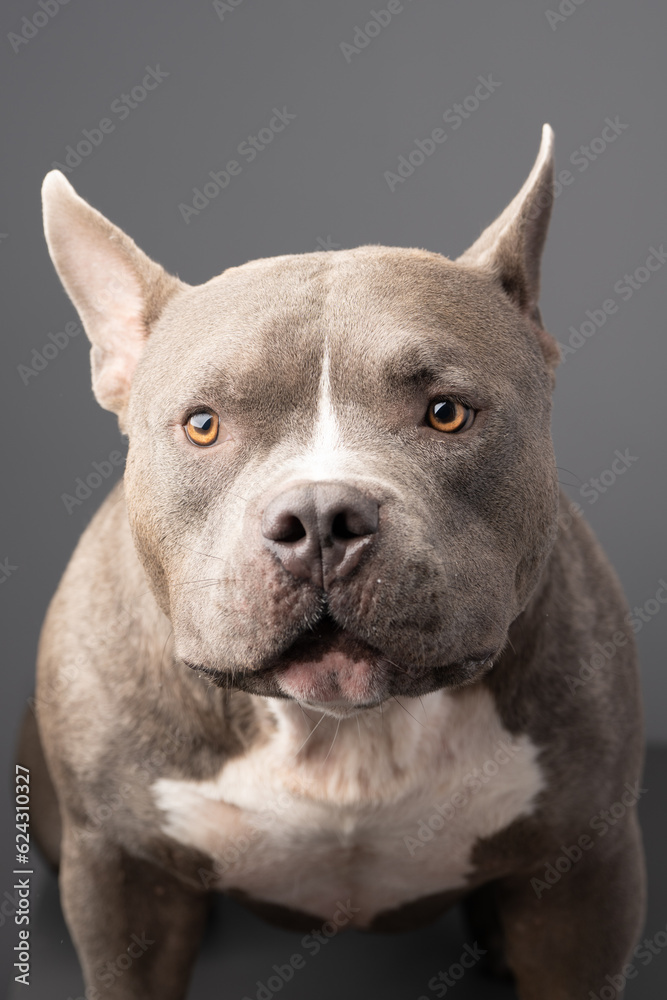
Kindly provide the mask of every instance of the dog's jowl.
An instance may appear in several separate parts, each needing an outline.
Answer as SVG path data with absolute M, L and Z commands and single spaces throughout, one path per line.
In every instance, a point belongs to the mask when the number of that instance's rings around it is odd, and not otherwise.
M 634 799 L 602 838 L 590 823 L 639 781 L 642 739 L 636 663 L 623 597 L 613 572 L 582 518 L 563 517 L 550 434 L 551 395 L 559 353 L 538 309 L 539 267 L 553 196 L 552 132 L 546 125 L 537 161 L 517 197 L 456 262 L 423 250 L 372 246 L 251 261 L 194 288 L 165 272 L 53 171 L 43 183 L 45 228 L 50 255 L 91 341 L 92 385 L 99 404 L 115 412 L 130 443 L 125 474 L 86 529 L 50 607 L 41 640 L 34 717 L 26 717 L 19 759 L 35 774 L 37 834 L 59 874 L 63 906 L 89 988 L 137 939 L 152 943 L 104 988 L 105 998 L 185 998 L 212 891 L 230 892 L 270 919 L 310 930 L 332 920 L 336 927 L 380 930 L 414 926 L 463 899 L 479 953 L 492 969 L 510 969 L 521 1000 L 577 1000 L 621 975 L 644 915 L 644 868 Z M 622 632 L 628 635 L 590 681 L 574 689 L 568 680 L 599 646 Z M 533 887 L 564 856 L 572 863 L 545 892 Z M 417 984 L 432 971 L 415 969 Z

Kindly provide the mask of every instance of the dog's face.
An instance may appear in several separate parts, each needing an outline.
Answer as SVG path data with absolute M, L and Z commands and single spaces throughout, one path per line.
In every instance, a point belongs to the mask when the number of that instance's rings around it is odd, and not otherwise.
M 553 349 L 537 312 L 537 269 L 550 207 L 551 135 L 546 131 L 538 162 L 516 200 L 458 263 L 424 251 L 372 247 L 253 261 L 194 288 L 170 278 L 57 178 L 47 182 L 46 219 L 51 254 L 93 341 L 93 383 L 100 402 L 119 413 L 129 437 L 125 495 L 136 546 L 156 596 L 173 625 L 176 652 L 186 663 L 224 684 L 262 695 L 290 697 L 340 716 L 399 694 L 414 695 L 471 682 L 489 668 L 506 642 L 509 626 L 527 603 L 555 537 L 557 486 L 549 423 Z
M 177 651 L 187 662 L 255 692 L 370 703 L 394 693 L 417 693 L 474 678 L 504 645 L 508 627 L 527 599 L 552 538 L 556 493 L 553 456 L 549 437 L 549 376 L 535 335 L 493 281 L 428 253 L 369 247 L 353 251 L 299 256 L 250 263 L 172 299 L 150 337 L 134 375 L 127 421 L 130 443 L 126 479 L 127 500 L 137 545 L 173 625 Z

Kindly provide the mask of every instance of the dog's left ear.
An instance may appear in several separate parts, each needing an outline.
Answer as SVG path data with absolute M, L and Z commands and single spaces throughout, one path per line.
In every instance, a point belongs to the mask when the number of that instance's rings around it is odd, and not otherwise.
M 549 124 L 544 124 L 541 145 L 537 158 L 530 174 L 520 191 L 498 218 L 489 226 L 465 253 L 458 258 L 458 263 L 482 270 L 495 278 L 508 296 L 530 321 L 534 328 L 547 361 L 555 368 L 560 356 L 556 342 L 544 328 L 538 306 L 540 282 L 540 264 L 554 198 L 554 159 L 553 154 L 554 134 Z
M 99 404 L 117 414 L 122 428 L 134 369 L 154 323 L 171 296 L 186 286 L 145 255 L 129 237 L 77 194 L 61 172 L 55 170 L 46 175 L 42 190 L 45 234 L 50 254 L 58 274 L 80 316 L 91 344 L 91 361 L 93 390 Z

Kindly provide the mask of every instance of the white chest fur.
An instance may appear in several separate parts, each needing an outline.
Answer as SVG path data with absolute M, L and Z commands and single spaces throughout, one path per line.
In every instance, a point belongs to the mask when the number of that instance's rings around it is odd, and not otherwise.
M 529 814 L 544 783 L 536 748 L 525 735 L 516 740 L 503 728 L 490 693 L 473 687 L 453 695 L 440 690 L 419 700 L 404 699 L 341 721 L 309 712 L 310 720 L 293 701 L 261 700 L 266 716 L 266 739 L 245 755 L 228 762 L 215 779 L 197 782 L 162 778 L 152 786 L 157 803 L 164 813 L 163 833 L 210 856 L 212 865 L 200 873 L 204 884 L 219 889 L 240 889 L 257 899 L 277 903 L 329 919 L 345 903 L 348 923 L 363 927 L 377 914 L 423 896 L 462 886 L 473 869 L 469 858 L 477 839 L 497 833 L 521 815 Z

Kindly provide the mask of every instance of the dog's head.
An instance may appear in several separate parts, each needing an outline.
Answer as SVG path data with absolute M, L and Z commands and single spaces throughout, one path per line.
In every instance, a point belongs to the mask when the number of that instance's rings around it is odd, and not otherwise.
M 550 398 L 557 348 L 542 326 L 538 308 L 539 264 L 552 202 L 552 131 L 547 126 L 534 168 L 515 200 L 457 262 L 426 251 L 372 246 L 258 260 L 232 268 L 199 287 L 188 286 L 147 258 L 127 236 L 77 196 L 62 174 L 52 171 L 44 182 L 45 229 L 51 257 L 92 341 L 92 385 L 100 405 L 116 412 L 130 440 L 124 490 L 136 547 L 155 594 L 173 626 L 176 650 L 184 662 L 224 684 L 262 695 L 289 697 L 341 715 L 397 694 L 414 695 L 471 682 L 488 670 L 507 640 L 509 626 L 526 605 L 555 539 L 557 484 L 550 434 Z

